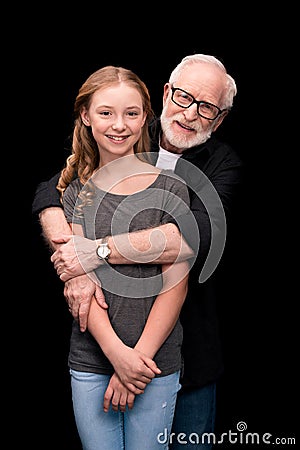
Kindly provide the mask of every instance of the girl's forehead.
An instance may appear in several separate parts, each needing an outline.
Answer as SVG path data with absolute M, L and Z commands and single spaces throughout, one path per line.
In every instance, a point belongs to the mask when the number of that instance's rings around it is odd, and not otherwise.
M 128 85 L 124 83 L 119 83 L 119 84 L 103 87 L 97 90 L 93 95 L 92 99 L 92 103 L 99 102 L 107 104 L 107 105 L 118 102 L 118 103 L 131 102 L 133 101 L 139 104 L 143 101 L 140 93 L 137 88 Z

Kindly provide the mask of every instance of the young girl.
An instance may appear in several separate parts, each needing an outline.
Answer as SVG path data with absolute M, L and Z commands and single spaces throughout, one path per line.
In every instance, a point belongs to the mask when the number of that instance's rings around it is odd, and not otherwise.
M 94 298 L 91 305 L 88 322 L 88 331 L 81 333 L 78 322 L 73 321 L 69 357 L 74 413 L 79 434 L 84 450 L 143 450 L 168 449 L 168 443 L 165 437 L 170 435 L 182 365 L 181 351 L 182 329 L 178 317 L 186 295 L 188 272 L 187 262 L 159 265 L 142 259 L 134 264 L 122 265 L 109 265 L 109 250 L 106 245 L 105 236 L 153 227 L 167 222 L 188 211 L 189 201 L 187 187 L 183 182 L 168 171 L 161 171 L 150 164 L 147 157 L 150 147 L 148 128 L 152 115 L 149 93 L 144 83 L 131 71 L 119 67 L 107 66 L 93 73 L 85 82 L 80 89 L 75 102 L 75 123 L 73 135 L 72 152 L 61 175 L 58 186 L 61 193 L 65 213 L 74 233 L 93 239 L 102 239 L 98 254 L 104 263 L 91 275 L 102 288 L 109 309 L 100 308 Z M 136 381 L 131 383 L 141 387 L 138 394 L 124 382 L 126 378 L 125 368 L 131 366 L 136 372 Z M 147 366 L 149 377 L 138 369 L 143 366 Z M 102 255 L 102 247 L 107 252 Z

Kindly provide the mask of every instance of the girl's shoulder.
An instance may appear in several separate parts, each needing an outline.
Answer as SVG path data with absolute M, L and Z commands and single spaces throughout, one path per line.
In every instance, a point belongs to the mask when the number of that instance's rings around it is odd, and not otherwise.
M 160 169 L 160 173 L 158 178 L 160 178 L 162 179 L 167 183 L 171 185 L 182 186 L 186 186 L 186 184 L 184 180 L 178 175 L 174 173 L 171 169 Z

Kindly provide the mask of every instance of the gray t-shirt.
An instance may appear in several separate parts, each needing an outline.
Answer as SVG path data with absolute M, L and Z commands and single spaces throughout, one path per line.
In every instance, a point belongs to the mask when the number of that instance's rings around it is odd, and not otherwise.
M 189 211 L 189 197 L 186 185 L 172 171 L 163 170 L 148 188 L 131 195 L 122 195 L 105 192 L 99 189 L 91 180 L 83 186 L 77 178 L 67 188 L 64 195 L 64 210 L 68 222 L 79 223 L 83 226 L 85 236 L 92 239 L 154 227 L 164 224 Z M 116 333 L 127 346 L 134 347 L 142 332 L 155 299 L 162 287 L 161 264 L 142 264 L 106 265 L 95 271 L 101 282 L 102 288 L 109 307 L 108 311 L 111 323 Z M 74 320 L 71 334 L 69 358 L 69 366 L 76 370 L 104 374 L 112 374 L 114 370 L 98 344 L 89 332 L 81 332 L 78 323 Z M 182 365 L 181 355 L 182 329 L 179 320 L 173 330 L 154 357 L 155 362 L 162 371 L 162 377 L 181 369 Z

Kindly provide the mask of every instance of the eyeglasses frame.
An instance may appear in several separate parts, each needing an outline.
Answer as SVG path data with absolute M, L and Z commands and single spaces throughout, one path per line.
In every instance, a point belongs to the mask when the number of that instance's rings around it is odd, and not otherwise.
M 180 107 L 187 109 L 191 107 L 194 104 L 198 105 L 197 106 L 197 114 L 203 118 L 207 120 L 215 120 L 224 112 L 228 111 L 228 109 L 224 109 L 222 110 L 217 106 L 209 102 L 200 100 L 199 101 L 195 99 L 193 95 L 182 89 L 177 87 L 171 86 L 172 96 L 171 94 L 171 99 L 173 103 Z M 174 92 L 178 90 L 190 96 L 193 100 L 192 103 L 188 106 L 183 106 L 178 104 L 174 99 Z M 206 104 L 215 108 L 217 108 L 218 112 L 217 116 L 214 118 L 208 118 L 199 113 L 199 106 L 202 104 Z

